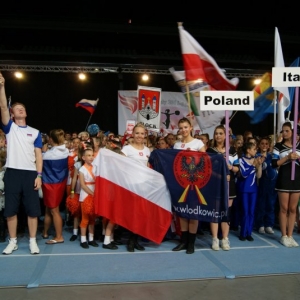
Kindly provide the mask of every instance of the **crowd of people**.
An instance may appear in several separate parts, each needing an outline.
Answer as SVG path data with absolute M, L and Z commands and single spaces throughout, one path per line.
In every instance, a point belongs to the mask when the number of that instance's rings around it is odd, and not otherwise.
M 177 217 L 173 211 L 179 232 L 179 244 L 171 250 L 178 251 L 185 250 L 188 255 L 194 253 L 194 247 L 197 234 L 208 228 L 212 238 L 212 250 L 230 250 L 229 230 L 239 230 L 239 241 L 253 241 L 252 231 L 256 230 L 259 234 L 275 234 L 273 229 L 278 218 L 281 234 L 280 243 L 287 247 L 299 247 L 293 236 L 294 228 L 300 218 L 297 213 L 300 193 L 300 144 L 293 145 L 293 122 L 283 123 L 281 135 L 275 143 L 270 137 L 256 138 L 250 131 L 235 136 L 230 131 L 230 147 L 226 158 L 226 131 L 224 125 L 217 125 L 211 138 L 206 134 L 193 134 L 193 126 L 188 118 L 179 119 L 177 134 L 169 133 L 165 136 L 148 132 L 142 123 L 137 123 L 130 134 L 126 132 L 122 135 L 101 131 L 97 124 L 91 124 L 85 132 L 67 132 L 62 129 L 53 129 L 47 134 L 43 134 L 26 124 L 26 107 L 21 103 L 15 103 L 9 109 L 5 92 L 5 80 L 0 73 L 0 101 L 2 130 L 0 134 L 0 180 L 0 218 L 0 242 L 5 242 L 8 235 L 8 244 L 2 253 L 9 254 L 18 249 L 17 235 L 19 207 L 24 207 L 29 234 L 29 249 L 31 254 L 40 254 L 36 238 L 39 220 L 43 214 L 42 238 L 46 240 L 47 246 L 64 242 L 63 230 L 64 222 L 60 210 L 62 202 L 71 216 L 73 230 L 70 242 L 80 240 L 79 244 L 84 250 L 90 247 L 100 247 L 95 238 L 95 223 L 100 220 L 102 229 L 100 240 L 104 249 L 117 250 L 122 241 L 114 236 L 118 225 L 111 220 L 95 215 L 94 205 L 95 177 L 95 166 L 93 162 L 101 148 L 106 148 L 134 160 L 140 164 L 151 167 L 148 161 L 152 151 L 174 149 L 181 151 L 187 150 L 222 155 L 227 166 L 228 195 L 227 216 L 219 223 L 206 223 L 197 219 Z M 145 250 L 138 240 L 145 238 L 139 236 L 134 232 L 128 232 L 127 250 L 131 252 Z M 49 231 L 53 224 L 55 233 L 51 239 Z

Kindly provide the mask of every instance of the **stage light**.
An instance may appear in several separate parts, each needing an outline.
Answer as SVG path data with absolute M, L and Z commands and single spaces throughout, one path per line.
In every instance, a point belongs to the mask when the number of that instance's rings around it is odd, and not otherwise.
M 23 73 L 19 72 L 15 72 L 14 74 L 16 78 L 20 79 L 23 78 Z
M 256 85 L 260 84 L 261 83 L 261 79 L 258 78 L 256 79 L 252 82 Z
M 86 75 L 84 73 L 80 73 L 78 76 L 80 80 L 85 80 L 86 79 Z
M 144 81 L 148 81 L 149 80 L 149 76 L 147 74 L 143 74 L 142 77 L 143 82 Z

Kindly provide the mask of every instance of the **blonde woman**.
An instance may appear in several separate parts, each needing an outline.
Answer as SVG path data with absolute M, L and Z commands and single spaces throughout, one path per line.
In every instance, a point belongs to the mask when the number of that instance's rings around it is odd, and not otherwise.
M 150 156 L 150 149 L 146 146 L 144 145 L 144 141 L 146 134 L 146 130 L 143 124 L 141 123 L 137 123 L 133 129 L 132 136 L 133 139 L 131 144 L 125 145 L 122 149 L 122 153 L 126 156 L 146 166 L 148 166 L 148 160 Z M 128 252 L 134 252 L 134 248 L 141 251 L 146 249 L 143 246 L 138 243 L 138 235 L 132 232 L 131 232 L 127 247 Z

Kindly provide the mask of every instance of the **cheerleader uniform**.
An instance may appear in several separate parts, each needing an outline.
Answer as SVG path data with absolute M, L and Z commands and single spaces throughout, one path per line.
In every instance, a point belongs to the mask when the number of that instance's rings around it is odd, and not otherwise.
M 288 192 L 300 192 L 300 167 L 299 160 L 295 160 L 295 176 L 294 180 L 291 180 L 291 176 L 292 164 L 290 159 L 283 164 L 279 168 L 277 181 L 275 187 L 275 191 Z M 283 158 L 293 152 L 291 147 L 289 147 L 282 143 L 276 143 L 274 147 L 273 152 L 272 163 L 273 167 L 277 167 L 277 161 Z M 296 151 L 299 156 L 300 154 L 300 146 L 299 141 L 296 145 Z

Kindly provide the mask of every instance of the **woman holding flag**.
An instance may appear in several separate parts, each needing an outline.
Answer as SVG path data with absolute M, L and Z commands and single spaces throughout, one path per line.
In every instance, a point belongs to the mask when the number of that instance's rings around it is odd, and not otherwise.
M 182 137 L 181 141 L 175 143 L 173 149 L 186 150 L 205 152 L 205 147 L 204 143 L 200 140 L 193 138 L 192 132 L 193 128 L 191 123 L 188 118 L 183 118 L 179 120 L 178 125 L 179 130 Z M 180 224 L 181 230 L 181 240 L 179 245 L 172 249 L 172 251 L 177 251 L 186 250 L 186 254 L 190 254 L 194 253 L 194 246 L 196 238 L 196 235 L 198 227 L 198 220 L 192 219 L 188 219 L 179 217 Z
M 292 236 L 296 219 L 296 212 L 300 195 L 300 166 L 299 162 L 300 152 L 300 145 L 298 141 L 296 144 L 296 152 L 292 151 L 293 143 L 292 145 L 293 128 L 292 124 L 289 120 L 282 125 L 282 141 L 275 144 L 273 151 L 273 155 L 272 164 L 274 168 L 279 167 L 277 180 L 275 190 L 277 189 L 280 208 L 279 215 L 279 223 L 282 236 L 280 240 L 280 243 L 287 247 L 298 247 L 299 245 Z M 292 162 L 295 162 L 295 172 L 294 180 L 292 180 Z
M 49 142 L 51 146 L 51 149 L 43 153 L 43 169 L 42 176 L 43 180 L 42 184 L 43 196 L 45 207 L 44 229 L 42 234 L 43 238 L 48 238 L 48 231 L 53 221 L 55 231 L 55 237 L 47 241 L 46 244 L 52 244 L 63 243 L 64 241 L 62 234 L 63 223 L 59 208 L 60 204 L 63 199 L 65 192 L 68 175 L 68 160 L 69 152 L 64 143 L 64 131 L 61 129 L 55 129 L 50 132 L 49 138 Z
M 133 140 L 132 144 L 127 145 L 122 148 L 122 153 L 128 157 L 135 160 L 136 161 L 147 166 L 148 166 L 148 160 L 150 156 L 150 149 L 146 146 L 144 144 L 144 139 L 146 134 L 146 130 L 143 124 L 142 123 L 138 123 L 134 126 L 132 134 Z M 143 246 L 138 243 L 138 235 L 133 232 L 131 232 L 127 247 L 128 252 L 134 252 L 134 248 L 135 249 L 142 251 L 146 249 Z

